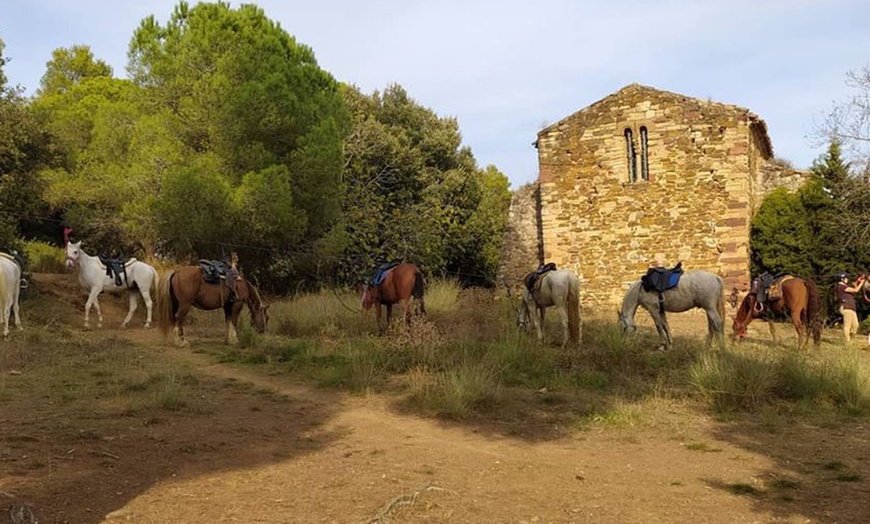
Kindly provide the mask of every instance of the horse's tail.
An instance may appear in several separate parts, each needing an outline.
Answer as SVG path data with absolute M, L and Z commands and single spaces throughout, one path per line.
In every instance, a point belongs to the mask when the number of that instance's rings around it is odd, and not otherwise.
M 569 338 L 572 343 L 579 345 L 582 341 L 582 331 L 580 310 L 579 289 L 579 280 L 573 277 L 569 282 L 569 287 L 567 301 Z
M 806 279 L 805 285 L 808 292 L 807 315 L 807 320 L 813 337 L 814 345 L 819 346 L 821 337 L 821 305 L 820 298 L 817 287 L 814 282 Z
M 724 335 L 726 316 L 725 310 L 726 298 L 726 291 L 724 281 L 720 276 L 719 280 L 720 284 L 720 291 L 717 303 L 717 311 L 720 317 L 722 324 L 722 330 Z
M 151 271 L 153 276 L 150 290 L 149 291 L 155 296 L 158 294 L 160 286 L 159 287 L 160 282 L 160 278 L 159 273 L 153 266 L 150 266 Z
M 168 336 L 174 323 L 174 317 L 176 312 L 175 299 L 173 295 L 171 283 L 174 275 L 174 271 L 170 271 L 157 285 L 157 296 L 156 318 L 160 330 L 164 337 Z

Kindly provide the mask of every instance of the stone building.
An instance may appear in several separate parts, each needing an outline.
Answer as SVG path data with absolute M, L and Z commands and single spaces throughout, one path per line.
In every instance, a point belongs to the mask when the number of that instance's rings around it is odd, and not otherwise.
M 707 269 L 724 277 L 727 289 L 747 290 L 750 277 L 749 250 L 749 221 L 765 193 L 783 184 L 796 186 L 803 180 L 799 173 L 787 172 L 775 161 L 765 122 L 747 109 L 632 84 L 540 131 L 535 142 L 539 157 L 539 176 L 537 182 L 514 193 L 502 265 L 502 276 L 513 281 L 545 259 L 574 270 L 581 278 L 583 304 L 617 305 L 627 288 L 651 266 L 682 263 L 685 269 Z

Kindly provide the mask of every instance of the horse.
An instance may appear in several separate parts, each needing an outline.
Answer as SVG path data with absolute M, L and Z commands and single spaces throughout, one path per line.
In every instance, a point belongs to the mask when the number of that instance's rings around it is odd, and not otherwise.
M 805 349 L 811 334 L 814 342 L 814 346 L 819 347 L 821 336 L 821 308 L 819 295 L 816 285 L 811 281 L 789 276 L 781 281 L 782 297 L 768 301 L 767 306 L 771 312 L 778 314 L 788 314 L 797 333 L 797 344 L 799 349 Z M 738 341 L 745 338 L 747 327 L 753 319 L 765 319 L 768 323 L 773 341 L 777 341 L 773 319 L 763 317 L 765 308 L 758 300 L 756 292 L 750 292 L 744 298 L 738 310 L 732 326 L 734 336 Z
M 252 325 L 258 333 L 264 333 L 269 319 L 268 313 L 269 305 L 264 304 L 256 287 L 240 275 L 235 278 L 234 291 L 223 279 L 218 283 L 207 283 L 200 266 L 185 266 L 165 275 L 158 290 L 157 297 L 157 317 L 161 332 L 166 336 L 172 331 L 176 345 L 182 347 L 188 344 L 184 336 L 183 324 L 192 306 L 205 311 L 223 309 L 227 326 L 226 343 L 233 345 L 237 343 L 237 325 L 242 309 L 246 304 L 250 312 Z
M 579 279 L 573 272 L 564 269 L 545 272 L 539 277 L 540 281 L 533 293 L 523 285 L 520 306 L 517 310 L 517 324 L 522 329 L 526 329 L 530 323 L 534 328 L 539 342 L 543 342 L 543 329 L 546 308 L 555 307 L 560 316 L 563 330 L 562 343 L 563 349 L 569 342 L 579 345 L 582 339 L 580 309 L 579 290 L 580 284 Z
M 83 288 L 88 290 L 88 298 L 85 305 L 85 313 L 84 324 L 85 328 L 90 328 L 89 312 L 92 305 L 96 308 L 98 319 L 98 327 L 102 327 L 103 319 L 98 297 L 103 291 L 114 293 L 128 292 L 129 302 L 129 310 L 120 327 L 126 328 L 138 306 L 138 299 L 137 295 L 141 295 L 146 306 L 147 312 L 144 328 L 151 328 L 153 302 L 151 296 L 152 288 L 157 289 L 159 282 L 159 276 L 155 268 L 144 262 L 131 258 L 125 265 L 126 281 L 118 285 L 113 277 L 107 275 L 107 267 L 100 261 L 99 257 L 88 255 L 81 247 L 81 242 L 71 242 L 67 239 L 65 247 L 66 255 L 66 266 L 69 271 L 79 266 L 79 281 Z
M 361 289 L 361 306 L 368 311 L 372 306 L 376 306 L 376 314 L 379 333 L 384 333 L 390 325 L 392 318 L 392 307 L 398 303 L 403 309 L 406 324 L 410 325 L 411 314 L 426 315 L 424 299 L 425 281 L 423 274 L 414 264 L 402 263 L 389 270 L 381 282 L 376 285 L 366 282 Z M 381 309 L 382 305 L 386 307 L 386 323 L 382 322 Z M 415 304 L 415 308 L 410 308 L 412 299 Z
M 691 270 L 682 275 L 677 286 L 662 292 L 662 302 L 660 306 L 658 293 L 654 291 L 644 291 L 641 279 L 630 286 L 624 297 L 621 308 L 618 312 L 619 323 L 623 333 L 636 331 L 634 320 L 638 306 L 647 310 L 654 322 L 660 338 L 659 349 L 668 350 L 673 342 L 665 312 L 681 313 L 694 308 L 703 308 L 707 317 L 708 327 L 707 346 L 711 343 L 714 337 L 718 338 L 720 348 L 724 348 L 725 291 L 723 279 L 717 275 L 704 270 Z
M 21 268 L 12 256 L 5 253 L 0 253 L 0 320 L 3 324 L 3 338 L 8 337 L 10 316 L 14 314 L 16 328 L 20 331 L 22 327 L 20 319 L 19 307 L 19 303 L 21 280 Z

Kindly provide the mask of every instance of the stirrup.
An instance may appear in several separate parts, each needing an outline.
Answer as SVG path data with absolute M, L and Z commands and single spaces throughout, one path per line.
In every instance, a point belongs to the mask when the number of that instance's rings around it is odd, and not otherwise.
M 29 284 L 27 280 L 23 278 L 21 278 L 19 284 L 19 288 L 22 289 L 27 289 L 29 286 Z

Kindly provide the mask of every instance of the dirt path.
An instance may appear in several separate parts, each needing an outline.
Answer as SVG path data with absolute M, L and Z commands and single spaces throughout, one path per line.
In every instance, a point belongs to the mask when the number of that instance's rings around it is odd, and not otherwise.
M 317 431 L 303 436 L 312 444 L 323 436 L 333 440 L 314 452 L 258 466 L 179 480 L 163 480 L 108 517 L 107 521 L 162 522 L 364 522 L 372 518 L 410 522 L 802 522 L 827 521 L 859 522 L 863 504 L 844 506 L 817 493 L 753 496 L 732 493 L 728 486 L 739 484 L 763 489 L 783 478 L 798 478 L 789 466 L 741 441 L 741 436 L 715 424 L 670 434 L 646 430 L 594 431 L 579 433 L 573 438 L 547 442 L 525 442 L 393 412 L 384 398 L 372 396 L 365 398 L 340 398 L 335 416 Z M 202 355 L 181 352 L 177 356 L 215 378 L 246 381 L 301 401 L 322 402 L 322 392 L 252 370 L 213 363 Z M 842 457 L 841 446 L 863 445 L 853 450 L 860 455 L 868 450 L 867 440 L 834 434 L 821 439 L 813 457 L 788 457 L 802 464 L 825 459 L 825 451 Z M 785 499 L 798 496 L 819 506 L 807 511 Z M 809 429 L 794 428 L 772 440 L 789 439 Z M 679 439 L 691 435 L 691 442 Z

